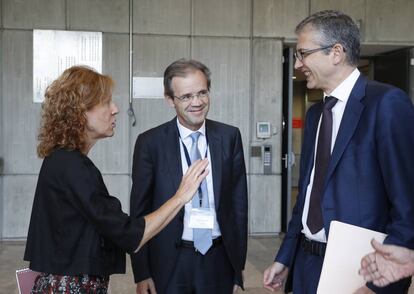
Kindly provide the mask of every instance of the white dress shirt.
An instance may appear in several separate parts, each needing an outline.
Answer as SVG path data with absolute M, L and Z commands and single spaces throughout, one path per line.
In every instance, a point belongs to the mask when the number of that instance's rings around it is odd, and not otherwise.
M 334 89 L 330 95 L 324 94 L 324 100 L 326 96 L 332 96 L 338 99 L 337 103 L 335 105 L 332 109 L 332 116 L 333 120 L 332 131 L 331 154 L 332 153 L 343 115 L 345 108 L 351 92 L 360 74 L 359 70 L 355 69 L 345 80 Z M 312 234 L 307 225 L 307 220 L 309 208 L 310 199 L 313 183 L 315 168 L 315 164 L 317 149 L 317 145 L 321 120 L 321 117 L 319 120 L 317 133 L 316 135 L 315 144 L 314 161 L 309 183 L 307 187 L 303 212 L 302 217 L 302 222 L 303 228 L 302 233 L 309 239 L 321 242 L 326 242 L 326 235 L 324 227 L 318 233 Z
M 211 163 L 210 151 L 207 145 L 206 135 L 205 120 L 202 127 L 198 130 L 201 134 L 198 140 L 198 146 L 201 156 L 204 157 L 207 149 L 207 156 L 209 163 L 208 167 L 209 173 L 206 178 L 209 204 L 209 207 L 215 212 L 214 194 L 213 185 Z M 182 236 L 182 240 L 193 241 L 193 229 L 188 227 L 189 221 L 190 211 L 192 208 L 192 201 L 190 201 L 185 205 L 184 222 L 184 227 Z M 192 141 L 190 135 L 195 132 L 187 128 L 180 124 L 179 120 L 177 118 L 177 124 L 180 136 L 182 141 L 190 154 L 191 149 Z M 189 167 L 188 166 L 185 155 L 183 146 L 180 140 L 178 141 L 180 148 L 182 169 L 184 175 Z M 221 235 L 220 229 L 217 221 L 217 217 L 215 215 L 214 222 L 214 226 L 212 232 L 212 238 L 214 239 Z

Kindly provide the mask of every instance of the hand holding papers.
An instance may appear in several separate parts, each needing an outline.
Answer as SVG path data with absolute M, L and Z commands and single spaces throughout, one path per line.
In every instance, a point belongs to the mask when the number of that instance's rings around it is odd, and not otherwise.
M 363 276 L 366 281 L 372 281 L 374 285 L 381 287 L 387 286 L 389 284 L 397 281 L 403 278 L 414 275 L 414 251 L 403 247 L 392 245 L 386 245 L 379 243 L 374 238 L 371 242 L 372 246 L 375 251 L 365 256 L 361 261 L 361 268 L 359 273 Z
M 330 230 L 324 262 L 317 292 L 319 294 L 329 294 L 333 293 L 340 294 L 346 294 L 353 293 L 365 284 L 364 278 L 357 273 L 360 267 L 361 258 L 372 251 L 370 240 L 374 238 L 381 242 L 385 239 L 386 235 L 382 233 L 351 225 L 336 221 L 331 221 Z

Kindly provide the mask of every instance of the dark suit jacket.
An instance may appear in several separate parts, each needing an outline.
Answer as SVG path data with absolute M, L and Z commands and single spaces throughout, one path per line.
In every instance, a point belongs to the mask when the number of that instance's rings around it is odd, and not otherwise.
M 125 252 L 133 252 L 138 246 L 145 228 L 145 223 L 142 218 L 131 220 L 128 215 L 122 212 L 120 203 L 118 199 L 109 195 L 100 173 L 89 158 L 78 151 L 71 151 L 60 149 L 55 151 L 44 159 L 39 175 L 32 211 L 24 259 L 30 262 L 30 268 L 36 271 L 61 275 L 72 275 L 85 274 L 106 276 L 115 273 L 125 273 Z
M 214 192 L 217 219 L 221 230 L 224 246 L 234 270 L 236 282 L 241 285 L 242 281 L 241 272 L 244 268 L 247 248 L 247 190 L 245 166 L 240 132 L 237 128 L 206 119 L 206 130 L 209 142 Z M 178 188 L 183 175 L 179 143 L 179 136 L 176 118 L 138 136 L 135 146 L 132 173 L 133 184 L 131 195 L 131 216 L 139 217 L 155 210 L 173 196 Z M 177 245 L 181 238 L 183 231 L 183 224 L 184 208 L 180 213 L 155 237 L 137 254 L 132 256 L 132 265 L 136 282 L 152 277 L 155 283 L 158 293 L 164 293 L 166 285 L 175 265 L 178 251 Z
M 336 220 L 389 234 L 384 242 L 414 248 L 414 109 L 411 101 L 403 91 L 391 86 L 368 80 L 361 75 L 353 88 L 346 106 L 334 147 L 328 169 L 321 203 L 325 230 L 328 236 L 331 221 Z M 322 109 L 322 103 L 318 103 L 310 108 L 307 114 L 300 167 L 299 192 L 287 233 L 275 260 L 289 266 L 291 275 L 302 226 L 302 215 L 306 192 L 313 164 L 316 132 Z

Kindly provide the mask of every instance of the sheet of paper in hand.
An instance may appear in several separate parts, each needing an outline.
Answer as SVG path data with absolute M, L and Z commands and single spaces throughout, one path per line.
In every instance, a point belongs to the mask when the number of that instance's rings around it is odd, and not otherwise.
M 387 234 L 385 234 L 360 227 L 336 221 L 331 221 L 325 256 L 322 271 L 318 286 L 317 294 L 347 294 L 351 293 L 366 284 L 363 277 L 358 274 L 362 257 L 374 251 L 370 243 L 371 239 L 375 238 L 378 242 L 383 242 Z

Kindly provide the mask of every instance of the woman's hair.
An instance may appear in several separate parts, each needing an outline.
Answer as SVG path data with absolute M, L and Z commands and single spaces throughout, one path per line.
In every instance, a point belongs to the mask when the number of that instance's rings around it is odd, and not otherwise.
M 65 148 L 71 150 L 83 150 L 85 146 L 85 130 L 87 122 L 85 113 L 95 106 L 111 98 L 114 81 L 108 76 L 100 74 L 93 69 L 85 66 L 74 66 L 67 69 L 53 82 L 47 88 L 45 94 L 45 99 L 42 105 L 42 113 L 41 124 L 38 137 L 39 143 L 37 147 L 37 152 L 39 157 L 43 158 L 49 155 L 55 150 L 61 148 Z

